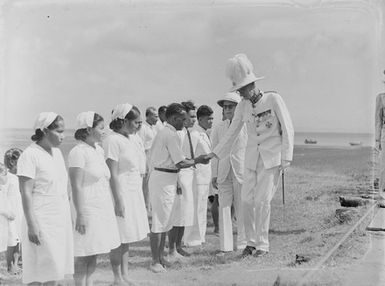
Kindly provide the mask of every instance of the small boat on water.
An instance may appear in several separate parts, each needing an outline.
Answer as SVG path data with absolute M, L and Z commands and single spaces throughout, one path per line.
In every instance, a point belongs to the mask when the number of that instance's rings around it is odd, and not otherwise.
M 350 146 L 361 146 L 362 144 L 362 142 L 349 142 Z
M 317 144 L 317 141 L 314 139 L 305 139 L 304 143 L 307 144 Z

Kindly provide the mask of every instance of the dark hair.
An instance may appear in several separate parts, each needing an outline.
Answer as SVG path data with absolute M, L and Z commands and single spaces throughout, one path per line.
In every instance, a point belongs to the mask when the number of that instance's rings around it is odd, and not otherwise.
M 211 109 L 212 108 L 206 105 L 203 105 L 199 107 L 197 111 L 197 118 L 199 119 L 200 117 L 207 116 L 211 116 L 213 114 L 213 110 Z
M 36 129 L 34 134 L 31 136 L 31 140 L 35 142 L 39 142 L 40 141 L 44 138 L 45 134 L 42 129 Z M 59 121 L 63 121 L 64 120 L 62 116 L 58 115 L 55 119 L 46 129 L 53 130 L 59 127 Z
M 159 107 L 158 110 L 158 114 L 166 113 L 167 107 L 168 106 L 163 105 Z
M 11 160 L 16 161 L 18 160 L 22 152 L 22 150 L 18 148 L 11 148 L 5 152 L 4 159 L 4 165 L 9 169 L 10 169 L 14 166 L 11 166 Z
M 149 107 L 146 109 L 145 116 L 147 117 L 153 113 L 157 111 L 156 110 L 154 107 Z
M 167 119 L 175 115 L 182 115 L 186 110 L 182 104 L 177 103 L 173 103 L 167 106 L 166 114 L 165 115 Z
M 138 108 L 135 106 L 133 106 L 131 110 L 126 114 L 125 119 L 128 119 L 126 120 L 130 121 L 137 119 L 140 115 L 140 112 Z M 113 131 L 117 131 L 121 129 L 123 127 L 124 123 L 124 119 L 121 119 L 117 118 L 110 122 L 109 126 Z
M 76 130 L 74 136 L 76 140 L 80 140 L 85 141 L 87 137 L 90 134 L 88 128 L 82 128 Z M 103 117 L 100 115 L 96 113 L 94 113 L 93 124 L 92 123 L 92 128 L 95 128 L 100 122 L 104 121 Z
M 184 102 L 181 102 L 181 104 L 185 109 L 185 110 L 187 113 L 192 110 L 196 110 L 196 107 L 192 101 L 188 101 Z

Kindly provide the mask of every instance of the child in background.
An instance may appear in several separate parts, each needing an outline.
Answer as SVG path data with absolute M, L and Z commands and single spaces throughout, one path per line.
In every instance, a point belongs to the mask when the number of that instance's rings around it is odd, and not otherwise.
M 9 207 L 7 196 L 8 189 L 9 185 L 7 174 L 7 170 L 5 166 L 0 162 L 0 253 L 6 251 L 7 249 L 8 237 L 8 233 L 9 221 L 14 220 L 15 216 Z
M 19 188 L 19 184 L 17 176 L 15 175 L 17 171 L 17 162 L 23 150 L 16 148 L 12 148 L 7 151 L 4 156 L 4 164 L 8 171 L 7 178 L 8 176 L 8 185 L 7 198 L 9 207 L 13 212 L 15 216 L 15 220 L 9 221 L 8 230 L 8 236 L 7 259 L 7 268 L 8 272 L 15 274 L 20 270 L 18 265 L 20 254 L 21 223 L 23 213 L 21 196 Z

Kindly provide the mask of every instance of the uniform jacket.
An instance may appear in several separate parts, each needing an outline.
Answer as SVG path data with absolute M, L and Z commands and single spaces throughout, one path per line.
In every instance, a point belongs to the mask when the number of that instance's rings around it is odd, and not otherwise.
M 233 120 L 226 134 L 220 142 L 215 148 L 213 152 L 221 159 L 230 153 L 233 142 L 235 141 L 242 128 L 244 123 L 246 123 L 248 136 L 245 159 L 245 168 L 256 170 L 258 159 L 262 159 L 265 168 L 267 169 L 281 165 L 282 160 L 292 161 L 293 155 L 294 135 L 294 131 L 289 113 L 285 104 L 280 95 L 274 92 L 265 92 L 253 108 L 251 101 L 244 99 L 237 105 Z
M 191 135 L 194 148 L 195 157 L 204 154 L 210 154 L 212 149 L 211 145 L 211 141 L 208 134 L 206 130 L 197 124 L 191 129 Z M 197 164 L 195 172 L 196 184 L 210 184 L 211 180 L 211 167 L 210 163 L 208 164 Z
M 229 153 L 225 155 L 225 157 L 219 160 L 216 157 L 211 160 L 212 173 L 212 177 L 217 177 L 217 183 L 223 183 L 226 179 L 231 169 L 232 169 L 238 182 L 241 184 L 243 183 L 244 159 L 247 141 L 247 132 L 246 127 L 243 123 L 243 126 L 239 134 L 233 142 Z M 223 138 L 229 128 L 230 124 L 230 120 L 224 120 L 215 126 L 211 134 L 212 148 L 215 148 Z

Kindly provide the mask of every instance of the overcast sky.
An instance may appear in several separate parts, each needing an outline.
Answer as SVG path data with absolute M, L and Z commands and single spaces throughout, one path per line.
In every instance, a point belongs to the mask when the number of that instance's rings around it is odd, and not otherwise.
M 298 5 L 272 5 L 275 1 L 250 1 L 246 3 L 217 0 L 215 5 L 205 4 L 212 1 L 193 2 L 198 4 L 174 4 L 168 1 L 155 5 L 147 1 L 14 1 L 2 1 L 1 51 L 3 58 L 1 101 L 1 128 L 29 128 L 40 111 L 54 111 L 64 116 L 68 128 L 73 128 L 76 116 L 81 111 L 93 110 L 101 114 L 109 121 L 109 113 L 116 104 L 126 102 L 136 105 L 143 110 L 148 106 L 156 106 L 192 99 L 197 105 L 206 104 L 215 107 L 216 119 L 220 119 L 220 111 L 215 102 L 222 97 L 231 85 L 224 72 L 227 59 L 240 52 L 246 53 L 254 65 L 256 75 L 264 75 L 266 79 L 258 82 L 260 89 L 279 91 L 290 110 L 296 131 L 373 133 L 375 95 L 383 89 L 384 54 L 382 12 L 384 7 L 380 0 L 364 4 L 360 1 L 348 1 L 294 0 Z M 300 3 L 314 3 L 313 7 L 303 7 Z

